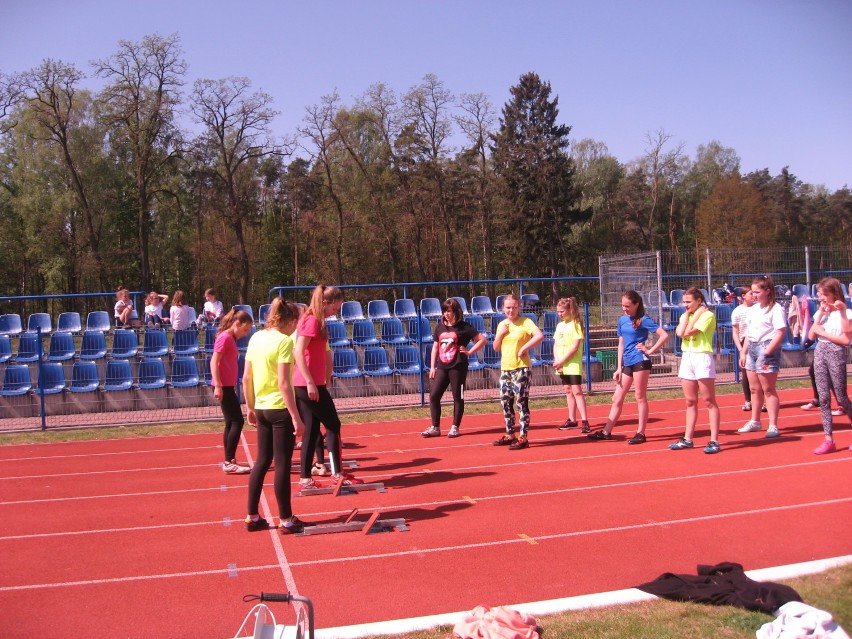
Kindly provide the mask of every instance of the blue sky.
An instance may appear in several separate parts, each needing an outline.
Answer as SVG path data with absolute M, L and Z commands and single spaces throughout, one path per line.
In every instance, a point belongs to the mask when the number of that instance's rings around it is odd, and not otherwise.
M 536 71 L 559 98 L 561 122 L 572 126 L 571 139 L 592 138 L 607 144 L 611 153 L 626 163 L 647 151 L 647 135 L 663 128 L 693 159 L 697 146 L 715 140 L 737 151 L 743 172 L 767 168 L 774 176 L 786 165 L 801 180 L 836 190 L 852 182 L 852 0 L 579 1 L 359 0 L 361 1 L 213 0 L 0 0 L 0 71 L 23 71 L 49 57 L 75 63 L 88 74 L 88 61 L 114 54 L 120 39 L 139 41 L 145 34 L 180 34 L 191 79 L 247 75 L 256 88 L 271 93 L 280 112 L 274 127 L 279 134 L 294 134 L 307 107 L 336 90 L 348 106 L 372 84 L 382 82 L 400 94 L 419 83 L 427 73 L 433 73 L 454 93 L 485 93 L 499 110 L 509 98 L 509 90 L 526 71 Z

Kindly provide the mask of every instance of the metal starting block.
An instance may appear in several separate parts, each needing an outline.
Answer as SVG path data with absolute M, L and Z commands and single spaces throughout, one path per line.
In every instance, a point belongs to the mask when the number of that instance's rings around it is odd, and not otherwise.
M 322 488 L 313 488 L 301 489 L 297 496 L 305 496 L 331 494 L 335 496 L 342 494 L 351 494 L 361 492 L 374 490 L 378 492 L 387 492 L 383 482 L 345 485 L 341 482 L 331 486 Z
M 380 519 L 380 512 L 376 511 L 365 521 L 355 521 L 355 517 L 358 513 L 357 507 L 348 516 L 344 522 L 332 524 L 324 524 L 312 526 L 305 526 L 303 530 L 299 535 L 314 535 L 361 531 L 364 535 L 381 532 L 388 532 L 394 529 L 398 531 L 405 531 L 409 530 L 404 518 Z
M 349 470 L 353 470 L 358 468 L 358 464 L 356 460 L 342 460 L 341 463 L 343 469 Z M 291 473 L 300 473 L 300 467 L 298 463 L 294 463 L 291 467 Z M 330 465 L 327 461 L 324 465 L 326 470 L 330 473 L 331 471 Z

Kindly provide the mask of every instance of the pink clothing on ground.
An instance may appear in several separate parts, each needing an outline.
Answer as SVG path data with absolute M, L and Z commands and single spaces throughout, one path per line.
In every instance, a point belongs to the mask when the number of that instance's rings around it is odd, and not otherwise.
M 539 632 L 540 628 L 535 617 L 504 606 L 490 608 L 486 606 L 477 606 L 470 613 L 466 613 L 462 621 L 456 624 L 453 629 L 454 636 L 464 639 L 539 639 Z
M 234 338 L 230 331 L 225 330 L 217 335 L 214 346 L 214 352 L 219 353 L 221 356 L 218 361 L 219 381 L 223 387 L 236 387 L 238 378 L 238 358 L 239 352 Z
M 305 314 L 299 320 L 297 330 L 297 337 L 305 336 L 311 338 L 305 353 L 307 365 L 315 386 L 324 386 L 326 382 L 326 354 L 328 338 L 327 331 L 320 332 L 318 319 L 312 314 Z M 293 375 L 293 385 L 298 386 L 307 386 L 307 381 L 296 365 Z

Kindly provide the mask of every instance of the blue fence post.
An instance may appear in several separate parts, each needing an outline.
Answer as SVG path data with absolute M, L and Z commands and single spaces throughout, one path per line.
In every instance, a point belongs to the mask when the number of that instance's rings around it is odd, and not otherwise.
M 420 395 L 421 407 L 425 406 L 425 363 L 423 360 L 423 356 L 422 325 L 421 312 L 419 306 L 416 308 L 417 318 L 417 329 L 416 333 L 417 339 L 417 344 L 418 360 L 420 360 L 419 372 L 420 380 Z
M 584 332 L 585 352 L 584 356 L 585 362 L 586 382 L 588 394 L 592 394 L 592 376 L 591 365 L 590 342 L 589 319 L 589 306 L 587 302 L 584 302 L 584 322 L 585 330 Z
M 36 326 L 36 335 L 37 339 L 36 348 L 38 355 L 38 366 L 37 364 L 38 376 L 37 391 L 39 392 L 40 406 L 41 430 L 44 431 L 47 429 L 46 418 L 46 406 L 43 383 L 43 348 L 41 334 L 41 326 Z

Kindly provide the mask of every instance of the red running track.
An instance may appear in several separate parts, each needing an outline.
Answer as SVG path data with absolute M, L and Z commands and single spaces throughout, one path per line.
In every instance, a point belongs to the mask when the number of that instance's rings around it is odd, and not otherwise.
M 534 410 L 530 449 L 516 452 L 490 445 L 503 431 L 500 415 L 468 416 L 459 439 L 423 439 L 417 434 L 428 425 L 425 419 L 344 426 L 345 457 L 358 463 L 357 475 L 370 482 L 385 482 L 386 492 L 294 497 L 295 513 L 313 523 L 340 522 L 356 507 L 362 520 L 378 510 L 383 518 L 405 517 L 411 530 L 372 534 L 351 533 L 283 538 L 272 531 L 249 533 L 243 529 L 247 476 L 224 476 L 218 468 L 222 436 L 214 434 L 0 447 L 0 549 L 3 568 L 0 580 L 0 634 L 4 637 L 127 636 L 233 637 L 250 607 L 241 600 L 246 593 L 291 591 L 314 601 L 317 629 L 470 610 L 478 604 L 509 605 L 633 587 L 666 571 L 693 572 L 697 564 L 736 561 L 748 570 L 852 554 L 849 528 L 852 516 L 852 434 L 846 418 L 837 418 L 838 453 L 819 457 L 812 454 L 822 437 L 819 413 L 800 411 L 808 390 L 782 391 L 781 438 L 767 441 L 763 432 L 739 435 L 735 432 L 745 419 L 738 396 L 720 396 L 723 422 L 722 453 L 711 457 L 701 452 L 708 432 L 699 425 L 695 450 L 669 451 L 666 445 L 682 435 L 682 400 L 652 401 L 647 444 L 635 446 L 625 444 L 635 427 L 635 404 L 630 402 L 611 442 L 592 442 L 576 431 L 560 432 L 555 427 L 566 418 L 562 409 Z M 280 623 L 293 623 L 292 611 L 285 604 L 272 604 Z M 592 426 L 602 426 L 608 406 L 591 406 Z M 275 504 L 269 474 L 260 511 Z M 254 455 L 253 432 L 248 432 L 244 452 Z

